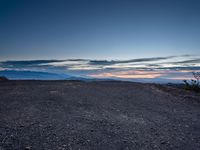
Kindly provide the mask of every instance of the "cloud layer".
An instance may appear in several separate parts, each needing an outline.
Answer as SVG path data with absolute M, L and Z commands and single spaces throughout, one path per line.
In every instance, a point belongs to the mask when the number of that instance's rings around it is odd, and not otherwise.
M 184 55 L 180 56 L 157 57 L 149 58 L 145 58 L 126 60 L 101 60 L 79 59 L 53 60 L 38 60 L 16 61 L 6 61 L 0 62 L 0 70 L 17 70 L 22 71 L 26 70 L 31 71 L 39 71 L 55 73 L 60 73 L 79 76 L 85 77 L 106 78 L 113 78 L 132 79 L 136 79 L 140 78 L 145 79 L 145 78 L 152 79 L 157 78 L 170 79 L 174 79 L 179 80 L 191 78 L 191 71 L 200 71 L 200 56 Z

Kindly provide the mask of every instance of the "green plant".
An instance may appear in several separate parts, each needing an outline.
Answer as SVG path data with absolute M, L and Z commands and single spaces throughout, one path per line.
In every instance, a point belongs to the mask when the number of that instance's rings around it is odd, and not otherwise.
M 200 73 L 200 72 L 193 72 L 193 75 L 196 80 L 198 85 L 199 85 Z
M 189 83 L 187 80 L 183 80 L 184 84 L 184 88 L 187 90 L 192 90 L 196 92 L 200 92 L 200 82 L 199 84 L 200 76 L 200 72 L 194 72 L 192 73 L 195 79 L 195 80 L 192 79 Z

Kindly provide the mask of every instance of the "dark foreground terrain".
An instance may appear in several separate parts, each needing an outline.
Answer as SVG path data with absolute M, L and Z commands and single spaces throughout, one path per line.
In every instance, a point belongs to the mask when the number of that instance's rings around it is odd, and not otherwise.
M 144 84 L 123 82 L 89 82 L 67 81 L 6 81 L 0 83 L 0 150 L 13 150 L 17 149 L 28 150 L 69 150 L 131 150 L 158 150 L 166 149 L 195 150 L 200 149 L 200 98 L 198 94 L 193 93 L 171 87 L 148 84 Z

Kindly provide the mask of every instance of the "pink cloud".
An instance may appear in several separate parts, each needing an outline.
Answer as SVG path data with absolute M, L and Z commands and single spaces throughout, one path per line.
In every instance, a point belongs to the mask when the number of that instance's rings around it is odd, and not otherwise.
M 190 79 L 193 77 L 190 74 L 191 71 L 187 70 L 180 70 L 182 71 L 174 70 L 130 70 L 128 71 L 123 71 L 107 72 L 99 73 L 95 74 L 91 74 L 89 75 L 90 77 L 101 78 L 125 78 L 123 79 L 130 78 L 134 78 L 132 79 L 139 78 L 147 78 L 151 79 L 156 78 L 160 78 L 164 77 L 170 79 L 182 80 L 185 79 Z

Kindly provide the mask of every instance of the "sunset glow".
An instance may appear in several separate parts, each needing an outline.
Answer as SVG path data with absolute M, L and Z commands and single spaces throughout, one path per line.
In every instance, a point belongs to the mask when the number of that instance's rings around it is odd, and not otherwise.
M 0 14 L 1 18 L 0 31 L 0 75 L 7 76 L 12 79 L 19 79 L 13 72 L 20 74 L 31 74 L 38 73 L 56 74 L 57 79 L 64 79 L 70 77 L 91 79 L 96 78 L 110 79 L 136 81 L 135 79 L 148 79 L 148 81 L 161 82 L 172 82 L 192 78 L 192 72 L 200 72 L 200 16 L 200 1 L 196 0 L 96 0 L 60 0 L 31 0 L 20 0 L 20 2 L 13 0 L 4 0 L 0 2 Z M 41 75 L 34 75 L 33 78 Z M 25 77 L 21 76 L 22 80 Z
M 192 77 L 192 75 L 190 74 L 183 74 L 186 73 L 191 73 L 191 71 L 187 70 L 177 71 L 161 70 L 153 71 L 137 70 L 132 70 L 130 71 L 123 71 L 108 73 L 92 74 L 89 75 L 89 76 L 97 78 L 122 78 L 126 79 L 135 78 L 146 78 L 150 79 L 162 77 L 160 78 L 165 78 L 177 80 L 191 79 Z M 179 74 L 179 76 L 178 78 L 176 74 Z M 174 75 L 174 76 L 172 75 L 173 73 Z M 168 76 L 170 77 L 167 77 Z

